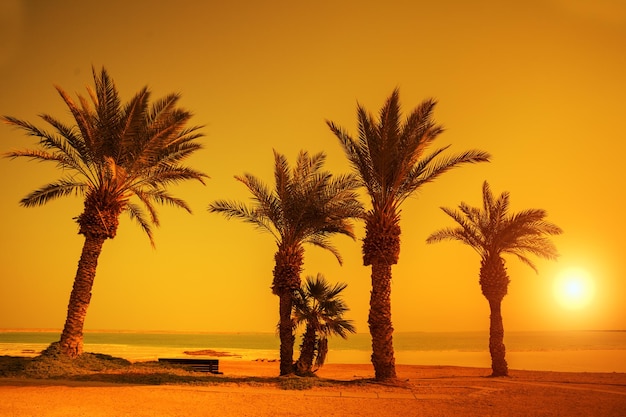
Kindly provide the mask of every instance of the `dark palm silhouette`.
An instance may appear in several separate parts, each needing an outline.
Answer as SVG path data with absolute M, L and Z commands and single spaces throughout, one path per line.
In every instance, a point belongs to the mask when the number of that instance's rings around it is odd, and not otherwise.
M 432 115 L 436 102 L 432 100 L 426 100 L 413 110 L 405 120 L 401 120 L 399 92 L 396 88 L 386 102 L 377 121 L 360 104 L 357 109 L 359 138 L 354 140 L 344 129 L 327 120 L 328 126 L 339 139 L 347 157 L 369 195 L 373 207 L 365 214 L 366 232 L 362 248 L 364 265 L 372 265 L 372 287 L 368 322 L 372 339 L 372 361 L 377 380 L 396 379 L 390 297 L 392 272 L 390 267 L 398 262 L 400 249 L 400 206 L 408 197 L 425 184 L 433 181 L 442 174 L 459 165 L 488 161 L 490 156 L 484 151 L 472 150 L 453 155 L 443 156 L 446 146 L 425 154 L 426 150 L 444 129 L 433 121 Z
M 338 251 L 329 241 L 329 237 L 336 234 L 346 235 L 354 239 L 352 219 L 361 218 L 363 210 L 357 195 L 358 180 L 352 175 L 333 176 L 330 172 L 322 170 L 326 158 L 323 152 L 311 156 L 303 150 L 298 156 L 295 166 L 291 170 L 285 157 L 274 150 L 275 170 L 275 187 L 273 192 L 254 176 L 248 174 L 234 177 L 246 186 L 252 195 L 252 204 L 248 206 L 241 202 L 221 200 L 210 203 L 209 212 L 221 213 L 228 218 L 237 218 L 254 225 L 262 231 L 270 233 L 274 238 L 278 248 L 275 254 L 275 266 L 273 272 L 272 292 L 279 297 L 280 375 L 293 374 L 293 351 L 295 340 L 293 324 L 291 316 L 292 312 L 294 292 L 300 288 L 301 281 L 300 276 L 304 260 L 304 244 L 310 244 L 329 250 L 341 264 L 342 259 Z
M 458 212 L 444 207 L 442 210 L 456 221 L 461 227 L 439 230 L 428 237 L 427 242 L 432 243 L 444 240 L 458 240 L 470 246 L 480 254 L 481 262 L 479 283 L 483 294 L 489 302 L 490 310 L 490 333 L 489 346 L 492 362 L 492 376 L 508 376 L 508 367 L 505 357 L 504 332 L 501 310 L 501 303 L 508 290 L 509 279 L 502 254 L 512 254 L 537 272 L 537 268 L 527 255 L 533 255 L 548 259 L 556 259 L 558 255 L 556 248 L 548 236 L 563 233 L 559 227 L 544 220 L 547 214 L 544 210 L 538 209 L 525 210 L 518 213 L 509 213 L 509 192 L 504 192 L 495 200 L 486 180 L 483 185 L 483 209 L 460 203 Z
M 84 196 L 84 210 L 77 218 L 79 232 L 85 239 L 69 302 L 66 322 L 59 343 L 62 353 L 73 358 L 82 353 L 84 321 L 89 304 L 98 260 L 104 241 L 115 237 L 121 212 L 126 212 L 141 225 L 154 247 L 152 225 L 158 226 L 159 222 L 155 204 L 168 204 L 192 212 L 186 203 L 168 193 L 166 186 L 188 180 L 202 181 L 207 176 L 180 163 L 202 147 L 195 139 L 201 136 L 197 127 L 186 127 L 192 113 L 176 107 L 180 96 L 173 93 L 149 106 L 150 94 L 146 86 L 125 105 L 121 104 L 115 84 L 103 67 L 99 75 L 92 69 L 96 90 L 88 89 L 88 99 L 79 95 L 79 104 L 75 103 L 63 89 L 55 87 L 73 116 L 76 125 L 70 126 L 47 114 L 41 116 L 55 131 L 43 130 L 28 122 L 4 115 L 1 120 L 25 131 L 27 135 L 39 137 L 39 148 L 9 152 L 3 156 L 11 158 L 25 157 L 32 160 L 53 162 L 64 172 L 61 178 L 34 191 L 21 200 L 21 205 L 27 207 L 39 206 L 57 198 L 74 195 Z
M 303 325 L 305 328 L 300 349 L 300 356 L 296 363 L 296 373 L 300 375 L 310 375 L 314 372 L 313 367 L 314 360 L 317 368 L 323 366 L 328 352 L 328 336 L 337 335 L 345 339 L 349 333 L 356 333 L 351 320 L 344 319 L 344 315 L 348 310 L 347 306 L 341 296 L 342 291 L 346 288 L 347 284 L 341 283 L 331 286 L 320 273 L 316 277 L 308 276 L 305 282 L 295 295 L 294 302 L 294 320 L 296 325 Z

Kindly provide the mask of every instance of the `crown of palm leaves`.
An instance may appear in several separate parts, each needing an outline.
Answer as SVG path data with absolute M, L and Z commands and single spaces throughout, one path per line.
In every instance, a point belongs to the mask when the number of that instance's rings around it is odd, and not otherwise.
M 472 150 L 453 155 L 441 156 L 449 146 L 441 147 L 427 154 L 427 149 L 444 129 L 433 121 L 433 113 L 437 102 L 431 98 L 418 105 L 403 121 L 399 99 L 399 91 L 396 87 L 381 109 L 377 120 L 361 105 L 357 105 L 358 139 L 354 139 L 346 130 L 327 120 L 327 124 L 333 133 L 338 137 L 348 159 L 359 177 L 362 186 L 368 190 L 374 209 L 380 211 L 396 212 L 403 201 L 411 195 L 415 190 L 456 166 L 463 163 L 471 163 L 488 161 L 490 156 L 487 152 Z
M 186 202 L 171 195 L 165 188 L 169 185 L 192 179 L 204 183 L 205 174 L 180 164 L 188 157 L 203 147 L 195 140 L 203 135 L 199 132 L 200 126 L 186 127 L 193 114 L 177 107 L 180 96 L 173 93 L 149 105 L 150 93 L 145 86 L 126 105 L 122 105 L 115 84 L 104 67 L 99 74 L 92 67 L 95 89 L 88 87 L 88 98 L 78 94 L 78 104 L 59 85 L 55 88 L 72 114 L 75 125 L 69 125 L 45 113 L 39 117 L 53 127 L 53 131 L 44 130 L 26 121 L 3 115 L 2 121 L 21 129 L 28 135 L 38 138 L 39 149 L 14 150 L 3 155 L 10 158 L 24 157 L 32 160 L 54 162 L 66 175 L 43 186 L 24 197 L 20 203 L 26 207 L 42 205 L 56 198 L 72 195 L 88 195 L 98 193 L 115 202 L 135 220 L 139 223 L 154 245 L 151 224 L 159 226 L 159 220 L 154 204 L 168 204 L 192 212 Z M 133 196 L 137 197 L 144 207 L 128 200 Z
M 483 200 L 482 208 L 474 207 L 462 202 L 459 206 L 459 211 L 444 207 L 440 208 L 455 221 L 460 227 L 442 229 L 430 235 L 427 239 L 427 243 L 433 243 L 445 240 L 458 240 L 473 248 L 485 259 L 490 256 L 506 253 L 514 255 L 521 261 L 537 272 L 537 268 L 528 256 L 529 254 L 548 259 L 555 259 L 559 256 L 556 247 L 548 236 L 561 234 L 562 230 L 554 224 L 545 220 L 547 212 L 541 209 L 529 209 L 514 213 L 509 213 L 509 205 L 510 194 L 505 191 L 495 198 L 492 193 L 489 184 L 485 181 L 482 188 Z
M 362 217 L 362 209 L 356 190 L 359 184 L 357 177 L 351 174 L 336 176 L 327 171 L 322 170 L 326 157 L 323 152 L 312 155 L 305 151 L 300 152 L 294 166 L 290 168 L 285 156 L 274 150 L 275 171 L 274 169 L 275 185 L 273 191 L 251 173 L 234 177 L 250 190 L 252 204 L 249 206 L 241 202 L 229 200 L 217 200 L 209 206 L 209 212 L 220 212 L 228 218 L 237 218 L 245 222 L 252 224 L 260 230 L 271 234 L 279 246 L 306 243 L 312 244 L 331 251 L 341 263 L 342 259 L 338 251 L 330 242 L 329 237 L 333 234 L 342 234 L 354 238 L 354 229 L 350 219 Z

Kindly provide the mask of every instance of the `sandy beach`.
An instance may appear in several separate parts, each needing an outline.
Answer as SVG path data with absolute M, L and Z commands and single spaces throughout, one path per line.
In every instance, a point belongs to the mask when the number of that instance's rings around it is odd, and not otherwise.
M 352 365 L 329 364 L 317 372 L 321 383 L 309 389 L 285 390 L 277 385 L 278 362 L 225 360 L 220 360 L 223 381 L 208 383 L 152 385 L 110 383 L 103 379 L 67 380 L 51 380 L 12 378 L 0 378 L 0 417 L 35 416 L 87 416 L 91 417 L 108 416 L 230 416 L 521 416 L 623 416 L 626 411 L 626 373 L 572 373 L 512 370 L 508 378 L 489 378 L 490 369 L 480 368 L 397 365 L 399 384 L 392 386 L 374 382 L 372 365 Z

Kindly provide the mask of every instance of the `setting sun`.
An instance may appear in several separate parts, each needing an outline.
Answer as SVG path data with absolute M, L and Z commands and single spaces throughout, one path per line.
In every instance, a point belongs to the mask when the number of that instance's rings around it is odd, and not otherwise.
M 562 307 L 570 309 L 579 309 L 585 307 L 592 301 L 595 291 L 594 282 L 588 273 L 584 270 L 577 268 L 571 268 L 563 271 L 556 279 L 554 286 L 554 293 L 557 300 Z

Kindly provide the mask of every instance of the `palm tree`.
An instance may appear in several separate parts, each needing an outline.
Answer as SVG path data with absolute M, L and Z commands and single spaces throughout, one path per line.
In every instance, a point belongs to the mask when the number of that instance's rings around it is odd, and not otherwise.
M 192 212 L 186 202 L 171 195 L 166 186 L 188 180 L 197 180 L 204 184 L 205 175 L 180 163 L 202 146 L 194 140 L 201 136 L 197 126 L 186 127 L 192 113 L 177 107 L 179 96 L 175 94 L 168 95 L 149 106 L 150 93 L 146 86 L 122 107 L 115 84 L 103 67 L 99 75 L 92 67 L 95 91 L 88 87 L 89 98 L 78 95 L 78 106 L 60 86 L 56 89 L 72 114 L 76 125 L 70 126 L 47 114 L 40 115 L 42 119 L 53 127 L 53 131 L 43 130 L 28 122 L 7 116 L 2 117 L 3 121 L 24 131 L 27 135 L 39 138 L 39 148 L 8 152 L 3 156 L 11 158 L 25 157 L 32 160 L 53 162 L 64 172 L 62 177 L 32 192 L 22 199 L 20 205 L 27 207 L 39 206 L 57 198 L 76 194 L 84 197 L 84 209 L 76 219 L 80 233 L 85 239 L 70 298 L 66 320 L 59 344 L 62 353 L 74 359 L 82 353 L 84 321 L 89 304 L 98 260 L 104 241 L 115 237 L 121 212 L 125 212 L 140 225 L 154 246 L 152 227 L 160 225 L 155 204 L 168 204 Z M 132 201 L 132 197 L 136 197 L 143 206 Z
M 252 204 L 248 206 L 241 202 L 221 200 L 209 204 L 209 211 L 223 214 L 228 218 L 238 218 L 273 236 L 277 246 L 273 275 L 272 292 L 279 297 L 280 375 L 293 374 L 294 326 L 291 317 L 294 293 L 300 288 L 300 276 L 304 260 L 304 244 L 311 244 L 330 251 L 341 264 L 342 259 L 338 251 L 329 241 L 329 237 L 336 234 L 346 235 L 354 239 L 353 220 L 362 217 L 362 208 L 356 191 L 359 182 L 352 174 L 333 177 L 330 172 L 322 170 L 326 157 L 323 152 L 310 156 L 305 150 L 299 153 L 295 166 L 291 170 L 285 157 L 274 150 L 276 188 L 272 191 L 253 175 L 245 174 L 234 178 L 246 186 L 252 195 Z
M 492 194 L 489 185 L 485 180 L 483 184 L 483 205 L 482 209 L 461 203 L 458 211 L 442 207 L 442 210 L 456 221 L 461 227 L 443 229 L 433 233 L 427 238 L 427 244 L 446 240 L 457 240 L 468 245 L 480 254 L 481 258 L 480 276 L 479 281 L 483 295 L 487 298 L 490 308 L 490 333 L 489 346 L 492 362 L 492 376 L 508 376 L 508 366 L 505 358 L 504 331 L 501 310 L 501 303 L 508 290 L 509 279 L 502 254 L 512 254 L 537 272 L 537 268 L 528 257 L 529 254 L 548 259 L 556 259 L 558 255 L 556 248 L 548 236 L 561 234 L 562 230 L 557 226 L 544 220 L 547 215 L 546 211 L 539 209 L 530 209 L 509 215 L 509 192 L 503 192 L 496 200 Z
M 399 90 L 395 89 L 380 111 L 380 116 L 377 121 L 361 105 L 357 106 L 358 127 L 359 137 L 355 139 L 332 122 L 327 121 L 328 126 L 338 138 L 350 163 L 370 196 L 372 207 L 365 215 L 366 233 L 362 248 L 364 266 L 372 265 L 371 277 L 372 287 L 368 322 L 372 339 L 372 360 L 377 380 L 396 379 L 390 299 L 392 271 L 390 267 L 398 262 L 400 247 L 400 208 L 402 203 L 418 189 L 453 168 L 463 164 L 489 161 L 489 153 L 473 150 L 450 156 L 440 156 L 449 146 L 439 148 L 428 154 L 424 152 L 444 129 L 433 121 L 432 114 L 436 103 L 433 99 L 424 101 L 402 122 L 399 100 Z
M 328 350 L 328 336 L 337 335 L 345 339 L 349 333 L 356 333 L 351 320 L 344 319 L 343 314 L 349 310 L 340 295 L 347 285 L 343 283 L 339 283 L 332 286 L 325 280 L 324 276 L 318 273 L 316 277 L 308 276 L 304 284 L 296 293 L 294 300 L 294 320 L 296 325 L 303 324 L 305 328 L 300 349 L 300 356 L 296 363 L 296 372 L 300 375 L 311 375 L 314 361 L 317 368 L 323 366 Z

